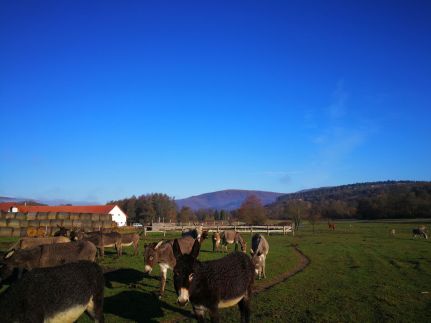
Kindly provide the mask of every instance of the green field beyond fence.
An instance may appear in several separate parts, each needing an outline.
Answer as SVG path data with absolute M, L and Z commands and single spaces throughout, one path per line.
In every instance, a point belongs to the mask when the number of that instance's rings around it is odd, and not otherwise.
M 316 225 L 314 234 L 310 225 L 305 224 L 295 235 L 272 235 L 268 237 L 270 251 L 267 260 L 267 278 L 256 282 L 257 292 L 252 299 L 252 321 L 258 322 L 428 322 L 431 317 L 431 240 L 412 238 L 411 229 L 415 227 L 414 223 L 349 223 L 338 223 L 335 231 L 329 231 L 326 224 Z M 152 293 L 158 290 L 159 269 L 155 268 L 149 277 L 143 275 L 143 256 L 133 257 L 131 248 L 126 248 L 126 255 L 116 260 L 113 251 L 108 251 L 104 260 L 99 263 L 111 272 L 106 274 L 110 286 L 105 288 L 105 322 L 174 322 L 180 320 L 190 321 L 191 305 L 181 308 L 177 305 L 172 280 L 172 272 L 169 272 L 165 297 L 161 301 Z M 281 282 L 279 278 L 296 268 L 302 257 L 291 246 L 296 246 L 311 260 L 304 270 Z M 204 243 L 199 257 L 201 261 L 219 258 L 222 254 L 212 253 L 211 240 Z M 235 307 L 221 311 L 222 322 L 239 322 L 239 310 Z M 0 238 L 0 248 L 4 250 L 15 238 Z M 145 238 L 146 243 L 161 240 L 163 235 L 152 234 Z M 78 322 L 92 322 L 84 314 Z M 180 234 L 168 233 L 165 239 L 174 237 Z M 396 236 L 390 236 L 389 230 L 395 228 Z M 245 233 L 246 240 L 250 243 L 251 236 Z M 143 251 L 143 242 L 139 248 Z

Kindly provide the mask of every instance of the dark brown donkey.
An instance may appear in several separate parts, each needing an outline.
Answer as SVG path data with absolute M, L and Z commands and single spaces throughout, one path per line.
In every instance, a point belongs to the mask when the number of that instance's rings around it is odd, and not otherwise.
M 0 297 L 0 317 L 2 322 L 75 322 L 86 310 L 96 322 L 103 323 L 104 279 L 102 270 L 96 263 L 85 261 L 66 264 L 57 267 L 36 269 L 26 274 L 23 279 L 9 287 Z
M 254 267 L 250 259 L 246 254 L 239 252 L 232 253 L 223 258 L 217 260 L 202 262 L 198 261 L 197 257 L 199 253 L 200 245 L 197 240 L 194 244 L 190 255 L 182 254 L 179 243 L 175 240 L 173 247 L 173 251 L 176 258 L 176 264 L 174 268 L 174 284 L 176 292 L 178 296 L 178 302 L 182 307 L 190 300 L 198 322 L 204 322 L 204 315 L 208 311 L 212 322 L 219 322 L 219 309 L 233 306 L 238 304 L 241 314 L 241 322 L 250 322 L 250 302 L 254 280 Z
M 93 243 L 97 247 L 98 251 L 98 255 L 103 258 L 104 256 L 104 248 L 111 247 L 115 247 L 118 257 L 122 256 L 122 239 L 121 234 L 117 232 L 113 232 L 107 233 L 101 231 L 85 232 L 76 229 L 71 231 L 70 235 L 70 239 L 73 241 L 80 240 L 89 241 Z
M 159 263 L 160 271 L 160 292 L 159 297 L 163 296 L 166 283 L 167 273 L 168 269 L 173 269 L 176 263 L 172 248 L 173 240 L 167 241 L 161 241 L 157 243 L 152 243 L 145 246 L 144 256 L 145 266 L 144 273 L 150 273 L 155 265 Z M 189 237 L 183 237 L 178 239 L 179 244 L 183 253 L 190 253 L 191 250 L 196 239 Z
M 233 230 L 222 231 L 221 235 L 222 249 L 225 248 L 226 252 L 228 251 L 228 244 L 234 244 L 235 242 L 235 251 L 237 251 L 239 243 L 241 247 L 241 251 L 245 253 L 247 248 L 245 240 L 243 239 L 239 233 Z

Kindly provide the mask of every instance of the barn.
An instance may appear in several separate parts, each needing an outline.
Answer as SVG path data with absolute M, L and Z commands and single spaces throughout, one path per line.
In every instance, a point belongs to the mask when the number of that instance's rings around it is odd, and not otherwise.
M 2 211 L 9 212 L 34 213 L 50 213 L 54 212 L 59 213 L 90 214 L 108 214 L 112 215 L 112 221 L 116 222 L 117 226 L 125 226 L 127 222 L 127 216 L 121 209 L 118 205 L 104 205 L 82 206 L 43 206 L 21 205 L 13 203 L 0 203 L 0 208 Z

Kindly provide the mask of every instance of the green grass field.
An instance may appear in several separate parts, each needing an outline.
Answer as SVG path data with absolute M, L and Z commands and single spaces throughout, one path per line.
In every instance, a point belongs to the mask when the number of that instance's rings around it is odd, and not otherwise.
M 350 223 L 338 223 L 335 233 L 328 231 L 326 224 L 317 225 L 315 234 L 309 225 L 305 225 L 294 237 L 277 235 L 267 237 L 270 244 L 270 252 L 267 259 L 267 279 L 256 281 L 256 285 L 262 287 L 274 282 L 284 273 L 292 270 L 300 262 L 300 257 L 291 246 L 295 245 L 310 259 L 310 263 L 304 270 L 264 291 L 255 294 L 252 301 L 252 320 L 267 322 L 378 322 L 386 321 L 409 322 L 422 322 L 431 321 L 431 240 L 411 239 L 411 229 L 416 225 L 412 223 Z M 117 260 L 114 256 L 114 252 L 107 249 L 107 256 L 100 264 L 111 269 L 118 269 L 107 274 L 110 284 L 105 290 L 105 305 L 104 309 L 106 322 L 155 322 L 164 321 L 173 322 L 179 320 L 192 321 L 190 304 L 183 308 L 178 307 L 172 281 L 172 272 L 169 273 L 164 299 L 160 300 L 152 293 L 158 290 L 159 269 L 155 268 L 150 277 L 142 275 L 143 265 L 143 256 L 133 257 L 131 248 L 126 248 L 126 255 Z M 223 322 L 239 322 L 239 310 L 235 307 L 221 311 Z M 203 246 L 199 258 L 203 261 L 223 256 L 211 252 L 211 241 L 206 241 Z M 147 237 L 144 242 L 159 241 L 162 237 L 154 234 Z M 4 249 L 13 239 L 1 238 L 0 248 Z M 394 228 L 398 231 L 395 237 L 389 236 L 389 228 Z M 92 322 L 87 316 L 83 315 L 78 322 Z M 246 240 L 250 243 L 250 235 L 246 235 Z

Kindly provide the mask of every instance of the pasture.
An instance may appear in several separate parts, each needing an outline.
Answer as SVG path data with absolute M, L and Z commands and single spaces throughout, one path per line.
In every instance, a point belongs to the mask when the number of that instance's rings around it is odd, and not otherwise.
M 429 321 L 431 317 L 431 240 L 412 239 L 411 230 L 416 225 L 412 223 L 349 223 L 336 223 L 336 231 L 329 231 L 326 223 L 318 224 L 314 234 L 310 225 L 306 225 L 293 236 L 273 235 L 266 237 L 270 245 L 270 251 L 267 260 L 267 279 L 256 280 L 255 286 L 258 291 L 252 298 L 252 321 L 277 322 L 328 322 L 334 322 Z M 177 306 L 172 280 L 172 272 L 168 272 L 168 280 L 164 297 L 160 301 L 155 294 L 159 286 L 159 267 L 155 267 L 150 276 L 143 276 L 143 244 L 163 239 L 162 235 L 150 234 L 140 243 L 140 255 L 134 258 L 132 247 L 124 248 L 122 257 L 117 259 L 114 250 L 107 248 L 104 260 L 99 262 L 107 272 L 105 276 L 109 282 L 105 288 L 105 303 L 104 310 L 106 322 L 160 322 L 193 321 L 190 304 L 183 308 Z M 200 261 L 221 257 L 222 253 L 213 253 L 211 240 L 205 240 L 199 256 Z M 293 246 L 297 246 L 311 261 L 301 272 L 282 281 L 286 273 L 296 270 L 303 259 Z M 221 320 L 225 322 L 239 322 L 239 312 L 236 307 L 221 311 Z M 0 249 L 4 249 L 15 240 L 10 238 L 0 238 Z M 83 315 L 78 322 L 92 322 L 87 316 Z M 249 251 L 251 235 L 244 235 Z M 395 237 L 390 236 L 389 231 L 392 227 L 396 229 Z M 165 239 L 173 238 L 180 235 L 171 233 Z

